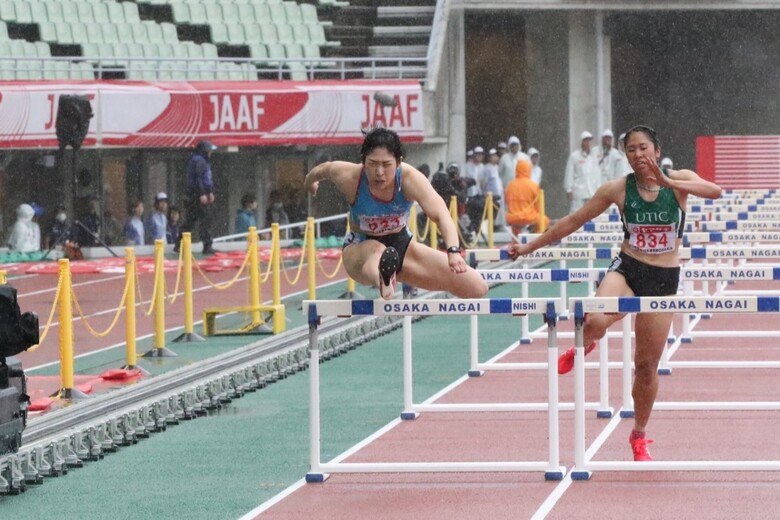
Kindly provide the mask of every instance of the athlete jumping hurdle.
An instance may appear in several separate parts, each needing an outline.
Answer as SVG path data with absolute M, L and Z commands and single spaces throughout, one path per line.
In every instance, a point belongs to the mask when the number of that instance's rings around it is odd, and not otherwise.
M 662 169 L 657 165 L 661 155 L 661 146 L 655 131 L 648 126 L 635 126 L 625 133 L 624 141 L 627 157 L 634 172 L 624 177 L 604 183 L 582 208 L 560 220 L 546 232 L 528 244 L 511 244 L 508 249 L 509 256 L 515 258 L 525 255 L 568 236 L 615 204 L 618 208 L 623 226 L 624 238 L 620 250 L 597 289 L 596 296 L 668 296 L 677 294 L 680 270 L 679 250 L 683 233 L 688 194 L 714 200 L 722 196 L 720 187 L 699 177 L 694 171 Z M 634 427 L 629 439 L 635 461 L 653 460 L 646 446 L 652 441 L 645 438 L 645 431 L 658 390 L 658 366 L 674 315 L 644 312 L 636 315 L 635 373 L 632 394 L 634 401 Z M 590 313 L 586 317 L 583 335 L 586 354 L 595 349 L 598 340 L 604 336 L 609 326 L 625 317 L 624 313 Z M 559 357 L 558 368 L 561 375 L 572 370 L 574 362 L 573 346 Z
M 447 291 L 460 298 L 481 298 L 488 292 L 488 285 L 475 270 L 466 265 L 460 251 L 457 229 L 443 200 L 433 189 L 428 179 L 415 168 L 403 162 L 403 149 L 398 135 L 390 129 L 378 128 L 368 132 L 361 147 L 362 163 L 336 161 L 323 163 L 312 169 L 305 178 L 305 189 L 316 196 L 320 180 L 331 180 L 344 195 L 350 204 L 349 221 L 351 230 L 344 239 L 342 256 L 347 273 L 359 283 L 378 287 L 383 299 L 393 298 L 396 279 L 414 286 L 429 290 Z M 414 240 L 407 224 L 412 202 L 419 203 L 426 215 L 438 225 L 447 248 L 444 254 Z

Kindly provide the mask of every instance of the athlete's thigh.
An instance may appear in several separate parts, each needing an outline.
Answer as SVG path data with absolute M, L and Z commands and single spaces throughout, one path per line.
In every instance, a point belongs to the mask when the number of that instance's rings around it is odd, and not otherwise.
M 399 280 L 415 286 L 434 289 L 441 289 L 445 283 L 445 278 L 443 274 L 451 273 L 446 255 L 423 244 L 413 240 L 409 243 L 403 263 L 402 270 L 398 277 Z
M 647 363 L 651 363 L 655 366 L 659 361 L 667 341 L 669 331 L 674 315 L 671 313 L 640 313 L 636 315 L 635 324 L 635 335 L 636 339 L 635 360 L 636 364 Z
M 617 272 L 609 271 L 605 275 L 599 284 L 596 292 L 594 296 L 599 297 L 619 297 L 634 296 L 633 292 L 628 285 L 623 275 Z M 614 323 L 624 318 L 626 313 L 588 313 L 588 320 L 599 320 L 605 329 Z
M 373 281 L 366 281 L 363 276 L 365 264 L 373 258 L 377 258 L 384 249 L 384 245 L 377 241 L 369 239 L 359 243 L 353 243 L 343 248 L 342 253 L 342 257 L 346 271 L 352 278 L 361 283 L 373 283 Z

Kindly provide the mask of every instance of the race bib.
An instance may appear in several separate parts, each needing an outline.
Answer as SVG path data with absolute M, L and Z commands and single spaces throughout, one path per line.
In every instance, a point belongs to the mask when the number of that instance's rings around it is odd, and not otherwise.
M 371 234 L 381 234 L 396 231 L 400 228 L 406 226 L 408 217 L 404 214 L 400 215 L 392 215 L 378 216 L 360 215 L 360 229 L 365 232 Z
M 629 240 L 629 245 L 633 248 L 649 254 L 659 254 L 675 250 L 676 242 L 676 228 L 675 224 L 661 225 L 651 225 L 629 224 L 628 227 L 630 235 Z

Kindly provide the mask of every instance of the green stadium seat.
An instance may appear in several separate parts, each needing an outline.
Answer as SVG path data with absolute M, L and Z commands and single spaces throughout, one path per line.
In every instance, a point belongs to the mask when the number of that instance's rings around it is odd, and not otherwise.
M 248 80 L 252 81 L 258 79 L 257 68 L 251 63 L 245 62 L 239 63 L 242 73 L 243 80 Z
M 188 4 L 184 3 L 175 3 L 171 5 L 172 11 L 172 19 L 174 23 L 181 24 L 190 24 L 190 13 Z
M 131 43 L 135 41 L 132 26 L 128 24 L 103 24 L 103 33 L 106 41 L 114 42 Z
M 75 79 L 88 80 L 95 80 L 95 72 L 93 67 L 91 64 L 84 62 L 81 63 L 71 62 L 71 74 Z
M 122 6 L 126 22 L 130 23 L 141 22 L 137 4 L 133 2 L 122 2 Z
M 255 22 L 255 10 L 253 5 L 246 3 L 248 4 L 238 4 L 236 5 L 240 22 L 246 24 Z
M 296 43 L 295 37 L 293 31 L 292 26 L 288 24 L 276 24 L 277 35 L 277 39 L 279 43 L 286 44 L 291 44 Z
M 215 80 L 217 75 L 217 62 L 213 61 L 204 61 L 200 62 L 191 62 L 197 72 L 199 79 L 204 80 Z
M 315 66 L 322 66 L 320 47 L 316 44 L 309 43 L 301 45 L 304 58 L 311 61 L 304 62 L 308 65 Z
M 286 22 L 289 24 L 303 23 L 301 8 L 299 4 L 292 2 L 287 3 L 283 3 L 285 11 L 286 18 Z
M 272 22 L 277 24 L 282 23 L 286 23 L 287 21 L 285 7 L 281 2 L 277 4 L 270 4 L 269 7 L 270 13 L 270 17 Z
M 137 42 L 131 42 L 127 44 L 127 56 L 131 58 L 139 58 L 144 57 L 144 52 L 142 44 Z
M 248 79 L 244 77 L 244 72 L 240 65 L 236 63 L 222 61 L 218 63 L 217 74 L 217 80 L 223 80 L 238 81 Z
M 186 46 L 183 42 L 170 43 L 171 48 L 173 57 L 178 58 L 188 58 L 188 50 Z
M 46 8 L 46 3 L 44 2 L 35 1 L 30 3 L 30 7 L 33 23 L 38 23 L 48 21 L 48 12 Z
M 159 43 L 157 44 L 151 44 L 156 46 L 156 56 L 160 58 L 172 58 L 174 57 L 172 45 L 167 43 Z
M 227 23 L 242 23 L 237 5 L 230 3 L 225 3 L 221 5 L 222 15 L 222 19 Z
M 280 65 L 280 64 L 286 57 L 284 45 L 277 43 L 267 43 L 266 46 L 268 54 L 268 58 L 267 62 L 269 66 L 276 67 Z
M 319 24 L 307 24 L 309 31 L 310 38 L 310 42 L 320 45 L 329 45 L 325 35 L 324 28 Z
M 297 81 L 308 81 L 308 75 L 305 67 L 302 63 L 298 62 L 290 62 L 286 64 L 286 68 L 288 69 L 289 73 L 290 80 Z
M 129 43 L 120 42 L 111 43 L 112 52 L 114 57 L 121 58 L 126 58 L 130 57 L 129 47 Z
M 18 58 L 26 55 L 25 50 L 25 41 L 23 40 L 13 39 L 9 41 L 10 47 L 10 56 Z
M 101 24 L 110 22 L 107 5 L 106 3 L 99 2 L 97 3 L 92 3 L 91 6 L 92 8 L 94 21 Z
M 63 44 L 71 44 L 76 43 L 73 38 L 71 30 L 71 24 L 67 22 L 61 22 L 55 24 L 56 28 L 56 42 Z
M 163 42 L 168 43 L 178 43 L 179 41 L 177 30 L 175 25 L 171 23 L 167 22 L 163 22 L 158 25 L 161 27 Z
M 0 41 L 5 41 L 10 39 L 6 22 L 2 21 L 0 21 Z
M 184 44 L 187 50 L 188 56 L 190 58 L 203 58 L 203 46 L 190 41 L 189 41 Z
M 100 56 L 99 51 L 98 44 L 90 42 L 83 42 L 80 44 L 81 48 L 81 56 L 88 60 L 94 60 Z
M 278 43 L 278 37 L 277 28 L 275 24 L 269 23 L 264 23 L 259 26 L 261 31 L 262 41 L 267 44 Z
M 249 45 L 249 49 L 250 57 L 254 59 L 255 61 L 265 63 L 268 57 L 268 52 L 265 44 L 261 43 L 253 43 Z
M 263 36 L 259 25 L 255 23 L 245 23 L 243 24 L 246 42 L 249 44 L 263 43 Z
M 64 21 L 63 14 L 63 8 L 61 2 L 51 1 L 43 2 L 47 11 L 47 20 L 54 22 L 60 22 Z
M 225 23 L 223 19 L 221 5 L 216 3 L 208 3 L 204 5 L 206 13 L 206 17 L 209 23 Z
M 113 23 L 118 24 L 126 22 L 124 10 L 121 3 L 117 2 L 108 2 L 107 7 L 109 16 L 109 20 Z
M 294 39 L 295 43 L 306 44 L 310 43 L 310 37 L 309 30 L 307 26 L 302 24 L 297 24 L 291 26 Z
M 26 24 L 33 23 L 33 19 L 30 5 L 27 1 L 20 0 L 15 3 L 15 23 Z
M 77 5 L 75 2 L 62 2 L 62 21 L 69 23 L 75 23 L 79 21 L 79 17 Z
M 227 44 L 229 40 L 227 25 L 222 23 L 211 23 L 210 26 L 211 42 L 218 44 Z
M 140 56 L 149 58 L 153 58 L 158 57 L 158 45 L 146 42 L 137 42 L 141 47 L 141 51 Z
M 42 57 L 51 57 L 51 51 L 50 46 L 46 43 L 41 41 L 37 41 L 32 44 L 35 46 L 37 56 Z
M 39 32 L 39 36 L 41 40 L 46 42 L 57 43 L 58 41 L 56 26 L 58 25 L 53 22 L 44 22 L 38 24 Z M 64 22 L 58 22 L 59 24 Z
M 0 41 L 0 57 L 10 57 L 12 56 L 11 49 L 11 42 L 9 41 Z
M 319 23 L 316 7 L 312 4 L 300 4 L 301 16 L 302 16 L 301 23 Z
M 216 46 L 212 43 L 204 43 L 200 45 L 202 49 L 203 57 L 206 58 L 218 58 L 218 50 Z
M 165 40 L 161 24 L 151 21 L 144 21 L 140 23 L 143 23 L 147 28 L 148 41 L 151 43 L 165 43 Z
M 130 25 L 132 32 L 133 37 L 132 40 L 133 41 L 141 43 L 145 43 L 149 42 L 147 30 L 147 26 L 145 24 L 138 22 Z
M 16 60 L 7 59 L 5 60 L 0 60 L 0 79 L 7 80 L 11 79 L 15 79 L 16 71 Z
M 244 45 L 247 41 L 245 35 L 243 26 L 240 24 L 226 24 L 227 28 L 228 36 L 228 40 L 229 44 L 234 45 Z
M 189 5 L 190 15 L 190 23 L 196 25 L 204 25 L 208 23 L 208 19 L 206 13 L 205 6 L 201 4 L 196 4 L 194 3 Z
M 259 3 L 254 5 L 254 14 L 255 12 L 254 20 L 258 23 L 271 23 L 270 7 L 266 4 L 261 4 Z
M 77 11 L 80 22 L 87 23 L 91 23 L 95 22 L 92 8 L 92 4 L 89 2 L 77 2 Z
M 81 40 L 85 39 L 90 42 L 102 42 L 106 41 L 103 36 L 103 33 L 100 25 L 93 23 L 85 24 L 85 33 L 74 33 L 80 35 L 78 39 Z M 72 26 L 72 31 L 74 29 Z
M 6 22 L 15 22 L 16 20 L 15 4 L 10 0 L 3 0 L 0 4 L 0 19 Z

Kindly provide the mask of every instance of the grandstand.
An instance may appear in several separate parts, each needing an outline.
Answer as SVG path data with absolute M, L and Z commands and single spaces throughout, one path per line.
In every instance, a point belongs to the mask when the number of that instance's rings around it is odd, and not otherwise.
M 283 0 L 140 0 L 123 2 L 112 0 L 1 0 L 0 7 L 0 80 L 83 79 L 178 80 L 229 80 L 342 78 L 425 77 L 425 60 L 435 6 L 432 0 L 414 0 L 415 5 L 385 6 L 374 1 L 348 2 L 337 0 L 319 0 L 316 4 Z

